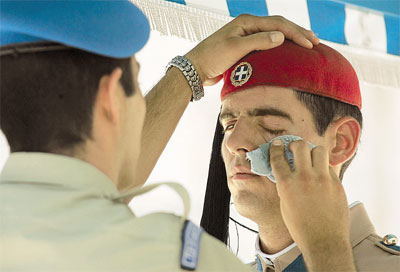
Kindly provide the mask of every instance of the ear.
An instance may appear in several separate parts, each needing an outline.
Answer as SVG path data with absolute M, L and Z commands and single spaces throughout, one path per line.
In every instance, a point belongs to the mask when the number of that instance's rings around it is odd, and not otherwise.
M 330 151 L 329 157 L 329 161 L 331 166 L 336 166 L 345 162 L 351 158 L 355 153 L 357 149 L 361 131 L 361 129 L 359 124 L 354 118 L 346 116 L 348 117 L 343 117 L 333 122 L 330 126 L 330 131 L 331 132 L 334 140 L 334 144 Z
M 120 119 L 119 112 L 120 106 L 120 100 L 118 96 L 118 84 L 122 74 L 122 69 L 118 67 L 113 70 L 111 74 L 105 75 L 101 77 L 99 85 L 99 89 L 96 103 L 99 108 L 101 113 L 103 113 L 106 119 L 113 123 L 118 123 Z

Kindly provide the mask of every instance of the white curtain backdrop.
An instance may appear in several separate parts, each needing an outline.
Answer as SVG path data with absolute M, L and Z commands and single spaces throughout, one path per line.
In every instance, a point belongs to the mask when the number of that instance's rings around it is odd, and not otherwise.
M 400 130 L 400 89 L 368 84 L 361 82 L 363 101 L 364 129 L 358 154 L 345 175 L 344 184 L 348 197 L 349 203 L 358 200 L 364 203 L 379 235 L 390 233 L 400 235 L 399 199 L 400 185 L 400 179 L 398 171 L 400 167 L 400 144 L 399 140 Z M 192 206 L 190 217 L 196 223 L 200 222 L 213 136 L 216 120 L 220 108 L 219 92 L 221 87 L 221 83 L 211 88 L 206 88 L 205 98 L 199 102 L 191 103 L 179 124 L 177 129 L 149 179 L 148 183 L 163 181 L 177 181 L 183 184 L 188 190 L 191 197 Z M 157 31 L 152 31 L 150 40 L 144 49 L 136 56 L 141 65 L 139 79 L 142 90 L 145 94 L 163 75 L 165 66 L 171 58 L 177 55 L 183 55 L 196 44 L 179 38 L 162 36 Z M 178 214 L 183 214 L 183 205 L 176 194 L 164 188 L 160 188 L 153 192 L 137 198 L 130 204 L 137 215 L 161 210 Z M 239 241 L 237 237 L 235 225 L 231 224 L 230 234 L 232 251 L 236 254 L 238 241 L 240 245 L 238 255 L 243 261 L 252 261 L 254 254 L 254 235 L 248 231 L 238 226 Z M 3 135 L 0 134 L 0 169 L 2 168 L 9 154 L 9 148 Z M 256 228 L 253 223 L 239 216 L 232 207 L 233 218 L 251 227 Z

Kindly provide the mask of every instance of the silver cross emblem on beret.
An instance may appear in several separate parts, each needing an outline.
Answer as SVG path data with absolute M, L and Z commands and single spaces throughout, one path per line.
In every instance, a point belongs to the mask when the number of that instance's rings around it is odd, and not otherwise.
M 241 86 L 247 82 L 250 78 L 252 74 L 252 66 L 247 62 L 243 62 L 239 64 L 238 64 L 232 72 L 231 75 L 231 83 L 236 87 Z

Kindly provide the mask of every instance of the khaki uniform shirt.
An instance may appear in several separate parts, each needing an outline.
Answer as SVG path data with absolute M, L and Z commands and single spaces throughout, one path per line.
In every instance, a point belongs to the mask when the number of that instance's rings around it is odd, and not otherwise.
M 182 228 L 185 221 L 183 217 L 162 213 L 150 214 L 139 218 L 134 215 L 127 205 L 122 202 L 124 196 L 119 193 L 110 179 L 92 165 L 70 157 L 43 153 L 12 153 L 0 176 L 0 271 L 181 271 Z M 226 249 L 225 245 L 204 232 L 201 236 L 197 271 L 252 271 Z M 125 193 L 126 197 L 145 192 L 156 186 L 152 186 Z M 185 197 L 184 202 L 188 204 L 187 192 L 179 189 L 178 192 Z M 189 210 L 186 205 L 186 215 Z
M 377 235 L 373 226 L 362 203 L 359 204 L 354 206 L 350 210 L 351 221 L 350 222 L 350 236 L 354 259 L 357 271 L 383 271 L 387 272 L 392 271 L 400 272 L 400 246 L 387 246 L 382 242 L 382 238 Z M 307 271 L 305 264 L 300 251 L 297 246 L 284 254 L 276 258 L 274 262 L 275 268 L 265 263 L 263 259 L 256 255 L 256 261 L 251 265 L 259 271 L 292 272 L 295 272 Z

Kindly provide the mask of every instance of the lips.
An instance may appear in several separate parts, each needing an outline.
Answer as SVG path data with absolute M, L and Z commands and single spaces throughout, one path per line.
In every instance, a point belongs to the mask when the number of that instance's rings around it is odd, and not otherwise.
M 232 173 L 231 178 L 234 179 L 239 180 L 250 179 L 256 177 L 258 177 L 259 176 L 255 174 L 250 171 L 250 168 L 247 167 L 243 165 L 235 165 L 232 169 Z

